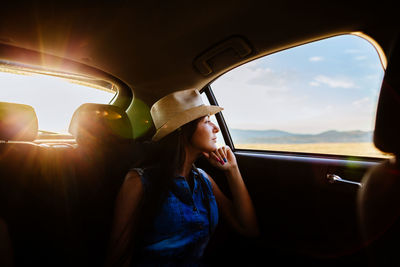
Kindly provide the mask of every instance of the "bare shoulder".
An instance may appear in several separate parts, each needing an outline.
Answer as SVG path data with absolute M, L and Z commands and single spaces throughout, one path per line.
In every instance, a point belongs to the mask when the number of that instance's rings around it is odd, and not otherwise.
M 143 185 L 139 172 L 136 170 L 131 170 L 126 174 L 125 179 L 122 185 L 121 191 L 124 192 L 132 192 L 141 193 L 143 190 Z
M 205 171 L 201 169 L 199 171 L 205 174 L 204 176 L 211 182 L 213 188 L 217 187 L 216 186 L 216 184 L 211 176 Z
M 128 172 L 116 198 L 114 220 L 114 226 L 112 236 L 115 240 L 118 240 L 127 228 L 127 227 L 131 222 L 133 214 L 139 211 L 140 203 L 143 198 L 144 192 L 142 182 L 140 178 L 140 175 L 137 171 L 133 170 Z
M 140 180 L 140 174 L 138 170 L 134 169 L 130 170 L 129 171 L 126 175 L 125 178 L 125 180 L 131 180 L 129 181 L 134 180 Z
M 202 173 L 206 175 L 203 175 L 209 180 L 211 181 L 212 179 L 210 175 L 205 171 L 202 169 L 199 168 L 197 169 L 200 174 Z

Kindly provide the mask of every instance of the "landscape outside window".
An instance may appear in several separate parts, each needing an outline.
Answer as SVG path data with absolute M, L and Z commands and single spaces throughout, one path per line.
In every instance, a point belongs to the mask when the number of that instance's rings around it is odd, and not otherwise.
M 225 108 L 223 112 L 233 140 L 235 148 L 276 151 L 283 151 L 373 157 L 387 157 L 391 156 L 378 151 L 373 144 L 373 131 L 377 104 L 384 71 L 377 52 L 372 44 L 360 37 L 352 35 L 343 35 L 322 40 L 275 53 L 240 66 L 217 79 L 211 86 L 219 104 Z
M 2 88 L 0 91 L 0 101 L 5 102 L 17 103 L 30 105 L 34 108 L 38 118 L 39 130 L 44 131 L 45 134 L 52 133 L 68 134 L 68 127 L 74 111 L 83 103 L 100 103 L 104 104 L 109 103 L 115 94 L 112 90 L 103 89 L 91 87 L 60 78 L 46 75 L 25 73 L 21 74 L 10 70 L 0 71 L 0 84 Z

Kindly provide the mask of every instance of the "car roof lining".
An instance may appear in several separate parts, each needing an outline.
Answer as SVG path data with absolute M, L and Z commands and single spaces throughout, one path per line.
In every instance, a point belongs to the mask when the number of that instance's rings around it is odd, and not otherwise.
M 384 0 L 378 5 L 371 5 L 363 1 L 350 1 L 328 4 L 318 1 L 297 2 L 289 1 L 223 1 L 194 2 L 172 1 L 97 3 L 95 7 L 79 6 L 70 7 L 67 2 L 48 3 L 44 4 L 32 2 L 30 8 L 11 7 L 0 17 L 0 43 L 22 47 L 40 54 L 45 54 L 67 59 L 104 72 L 131 88 L 140 100 L 150 105 L 160 97 L 174 91 L 195 87 L 200 89 L 226 71 L 255 58 L 303 43 L 344 33 L 358 31 L 369 35 L 379 43 L 386 54 L 391 49 L 395 35 L 399 30 L 391 25 L 396 25 L 396 17 L 391 2 Z M 193 60 L 209 48 L 234 35 L 241 36 L 247 40 L 254 50 L 252 56 L 206 77 L 198 73 L 193 65 Z M 0 57 L 4 58 L 5 54 L 0 52 Z M 79 69 L 84 73 L 88 69 Z M 16 57 L 10 54 L 6 57 Z

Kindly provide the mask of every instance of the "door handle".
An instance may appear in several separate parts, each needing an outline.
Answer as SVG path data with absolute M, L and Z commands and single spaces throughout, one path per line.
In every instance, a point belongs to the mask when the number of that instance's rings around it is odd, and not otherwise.
M 335 174 L 330 174 L 328 173 L 326 177 L 330 183 L 344 183 L 356 185 L 360 187 L 362 187 L 362 183 L 348 180 L 344 179 L 339 176 Z

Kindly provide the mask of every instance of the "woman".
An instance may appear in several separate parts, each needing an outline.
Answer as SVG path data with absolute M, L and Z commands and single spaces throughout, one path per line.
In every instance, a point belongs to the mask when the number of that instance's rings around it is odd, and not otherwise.
M 198 90 L 190 89 L 169 94 L 158 101 L 151 107 L 151 114 L 157 130 L 153 138 L 151 165 L 144 169 L 132 169 L 128 173 L 117 197 L 113 230 L 111 235 L 110 252 L 107 262 L 108 265 L 120 265 L 127 266 L 137 264 L 151 265 L 156 264 L 191 265 L 199 262 L 210 237 L 216 226 L 218 219 L 218 209 L 232 227 L 240 233 L 251 237 L 259 234 L 253 205 L 240 173 L 235 157 L 229 147 L 216 148 L 216 134 L 220 129 L 211 122 L 209 116 L 221 111 L 221 107 L 204 105 Z M 232 201 L 225 196 L 211 177 L 202 170 L 194 167 L 193 163 L 203 154 L 211 164 L 224 172 L 228 181 L 232 195 Z

